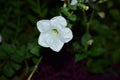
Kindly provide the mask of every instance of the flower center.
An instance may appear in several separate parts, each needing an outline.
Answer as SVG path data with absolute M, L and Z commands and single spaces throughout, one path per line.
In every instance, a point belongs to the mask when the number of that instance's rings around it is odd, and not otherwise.
M 57 29 L 52 29 L 52 33 L 55 35 L 57 35 L 59 33 Z

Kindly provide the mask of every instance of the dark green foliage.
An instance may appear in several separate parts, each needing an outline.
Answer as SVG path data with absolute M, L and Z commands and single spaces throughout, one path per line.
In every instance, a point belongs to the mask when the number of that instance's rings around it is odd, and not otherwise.
M 92 0 L 88 3 L 84 4 L 84 0 L 77 0 L 80 2 L 76 5 L 68 5 L 65 7 L 61 7 L 63 6 L 63 2 L 55 0 L 52 1 L 48 0 L 0 0 L 0 34 L 2 37 L 2 41 L 0 44 L 0 80 L 12 80 L 16 77 L 17 77 L 21 80 L 22 80 L 21 74 L 22 76 L 24 72 L 24 76 L 28 75 L 33 68 L 33 67 L 39 60 L 41 56 L 41 48 L 38 44 L 38 38 L 40 33 L 39 32 L 36 27 L 36 23 L 38 20 L 45 19 L 49 19 L 55 16 L 61 15 L 65 17 L 66 18 L 68 23 L 67 27 L 71 28 L 73 31 L 73 35 L 74 33 L 72 44 L 74 57 L 76 62 L 83 61 L 81 60 L 87 59 L 86 65 L 83 67 L 88 68 L 90 68 L 90 72 L 93 73 L 103 73 L 112 67 L 111 66 L 111 65 L 120 63 L 120 12 L 119 8 L 120 0 L 101 0 L 94 2 L 92 2 Z M 89 10 L 85 11 L 82 7 L 83 4 L 87 6 L 89 6 Z M 97 13 L 102 12 L 106 15 L 102 14 L 103 18 Z M 90 44 L 88 44 L 89 39 L 94 41 Z M 70 53 L 65 53 L 68 54 Z

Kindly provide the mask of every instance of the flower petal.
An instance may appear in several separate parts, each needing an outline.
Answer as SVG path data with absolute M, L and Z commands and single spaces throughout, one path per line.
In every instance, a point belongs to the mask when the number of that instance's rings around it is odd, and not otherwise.
M 51 35 L 48 35 L 47 40 L 46 41 L 49 46 L 53 51 L 58 52 L 61 50 L 64 44 L 64 43 L 59 40 L 59 38 Z
M 41 20 L 37 22 L 37 27 L 40 32 L 46 32 L 51 29 L 50 20 Z
M 52 23 L 56 28 L 57 25 L 61 25 L 63 27 L 67 26 L 67 23 L 65 18 L 61 16 L 55 16 L 57 17 L 53 17 L 50 21 L 51 21 L 51 25 Z
M 72 41 L 73 36 L 72 31 L 68 28 L 63 28 L 63 30 L 62 28 L 60 32 L 59 30 L 60 34 L 60 39 L 61 41 L 66 43 L 70 41 L 71 39 Z
M 38 40 L 38 44 L 44 47 L 49 47 L 46 43 L 46 41 L 44 41 L 48 38 L 47 37 L 46 33 L 41 33 Z
M 78 1 L 76 0 L 72 0 L 70 4 L 72 5 L 76 5 Z

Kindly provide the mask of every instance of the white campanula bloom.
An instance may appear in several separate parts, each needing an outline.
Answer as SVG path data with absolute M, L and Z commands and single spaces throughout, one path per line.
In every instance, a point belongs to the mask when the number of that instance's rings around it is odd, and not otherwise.
M 47 20 L 41 20 L 37 22 L 37 27 L 40 32 L 41 32 L 38 40 L 38 44 L 44 47 L 48 47 L 52 49 L 53 51 L 58 52 L 61 50 L 64 44 L 65 43 L 69 42 L 73 37 L 72 31 L 68 28 L 66 28 L 67 24 L 67 23 L 64 17 L 60 16 L 56 16 L 56 17 L 51 18 L 53 19 Z
M 71 0 L 71 4 L 70 2 L 71 5 L 75 5 L 79 2 L 76 0 Z
M 79 2 L 77 0 L 71 0 L 70 5 L 75 5 Z M 64 1 L 66 0 L 62 0 L 60 1 Z

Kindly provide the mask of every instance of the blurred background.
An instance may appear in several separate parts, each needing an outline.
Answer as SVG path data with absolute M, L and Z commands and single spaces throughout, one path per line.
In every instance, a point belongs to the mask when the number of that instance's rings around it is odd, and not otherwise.
M 120 0 L 97 0 L 94 2 L 91 0 L 88 3 L 83 0 L 77 0 L 82 2 L 77 5 L 68 5 L 67 8 L 62 7 L 65 2 L 58 0 L 0 0 L 0 80 L 26 80 L 29 75 L 32 71 L 37 62 L 41 59 L 38 69 L 34 75 L 32 80 L 120 80 L 120 24 L 120 10 L 119 8 Z M 51 19 L 52 17 L 60 15 L 61 14 L 66 18 L 68 23 L 67 27 L 71 28 L 74 36 L 73 40 L 68 43 L 64 45 L 63 49 L 58 53 L 53 52 L 51 49 L 44 48 L 38 45 L 38 38 L 40 33 L 37 29 L 36 24 L 37 21 L 43 19 Z M 86 11 L 81 8 L 81 4 L 89 6 L 89 9 Z

